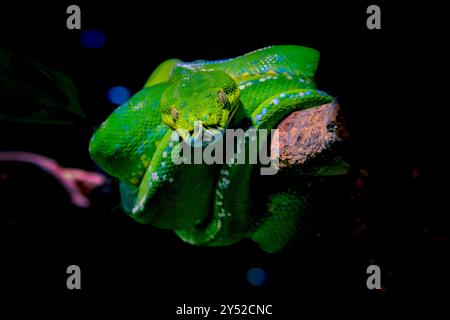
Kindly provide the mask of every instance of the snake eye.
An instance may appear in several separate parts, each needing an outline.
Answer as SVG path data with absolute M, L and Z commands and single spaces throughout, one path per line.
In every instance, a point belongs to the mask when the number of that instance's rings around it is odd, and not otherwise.
M 226 104 L 227 100 L 227 94 L 223 91 L 219 91 L 218 94 L 218 98 L 220 103 L 225 104 Z
M 176 108 L 172 108 L 171 111 L 171 115 L 174 121 L 177 121 L 179 116 L 178 112 Z

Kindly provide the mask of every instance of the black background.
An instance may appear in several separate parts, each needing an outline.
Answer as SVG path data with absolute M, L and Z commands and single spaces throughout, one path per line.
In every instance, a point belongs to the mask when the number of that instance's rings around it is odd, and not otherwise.
M 320 89 L 340 97 L 352 137 L 344 153 L 352 168 L 348 176 L 332 180 L 338 190 L 328 201 L 317 217 L 318 237 L 306 240 L 301 246 L 273 255 L 262 253 L 249 240 L 230 247 L 210 249 L 190 246 L 181 242 L 173 233 L 136 223 L 120 212 L 116 183 L 94 194 L 90 209 L 75 209 L 56 182 L 35 168 L 19 166 L 16 182 L 1 185 L 2 243 L 1 289 L 11 302 L 44 299 L 42 306 L 51 308 L 62 300 L 73 308 L 89 303 L 112 310 L 124 305 L 131 310 L 145 310 L 148 318 L 174 318 L 176 307 L 184 303 L 197 305 L 271 303 L 275 313 L 301 316 L 303 308 L 317 304 L 319 313 L 334 305 L 351 313 L 361 306 L 367 310 L 413 300 L 416 307 L 445 299 L 448 282 L 448 157 L 445 153 L 448 143 L 446 92 L 438 75 L 444 75 L 445 11 L 430 2 L 419 4 L 374 2 L 382 8 L 382 30 L 366 29 L 366 7 L 373 2 L 314 3 L 299 0 L 291 3 L 280 1 L 266 4 L 261 1 L 244 5 L 232 2 L 222 3 L 150 4 L 123 2 L 96 4 L 80 1 L 82 29 L 100 29 L 106 33 L 106 45 L 100 49 L 86 49 L 79 44 L 80 31 L 66 29 L 67 3 L 44 4 L 2 3 L 0 18 L 1 47 L 21 53 L 68 75 L 78 87 L 82 107 L 88 118 L 76 126 L 29 126 L 1 123 L 1 150 L 27 150 L 54 158 L 63 166 L 99 170 L 90 159 L 87 148 L 92 131 L 115 107 L 105 97 L 109 87 L 120 84 L 138 92 L 153 69 L 165 59 L 175 57 L 186 61 L 233 57 L 264 46 L 279 44 L 300 44 L 318 49 L 322 55 L 316 79 Z M 381 267 L 383 290 L 375 292 L 366 289 L 366 267 L 373 262 Z M 82 272 L 82 291 L 66 290 L 66 267 L 71 264 L 80 265 Z M 244 276 L 250 267 L 261 267 L 268 271 L 268 281 L 263 287 L 251 287 Z M 105 297 L 108 304 L 99 304 Z

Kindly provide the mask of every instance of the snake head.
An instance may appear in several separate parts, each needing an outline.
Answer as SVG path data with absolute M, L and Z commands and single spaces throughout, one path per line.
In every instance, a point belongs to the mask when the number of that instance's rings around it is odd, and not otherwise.
M 213 70 L 190 70 L 184 69 L 179 75 L 173 78 L 173 82 L 164 92 L 161 99 L 161 112 L 163 122 L 172 128 L 178 131 L 181 137 L 186 140 L 190 139 L 207 141 L 211 138 L 223 133 L 238 106 L 239 96 L 240 95 L 238 86 L 230 76 L 223 71 Z

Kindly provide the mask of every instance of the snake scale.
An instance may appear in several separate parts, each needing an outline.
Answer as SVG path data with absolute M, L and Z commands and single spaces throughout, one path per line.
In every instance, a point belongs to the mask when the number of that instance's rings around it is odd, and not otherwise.
M 182 131 L 195 138 L 199 131 L 195 124 L 200 121 L 204 126 L 199 130 L 215 137 L 222 135 L 225 129 L 272 129 L 291 112 L 331 102 L 333 97 L 317 89 L 313 78 L 319 62 L 319 52 L 314 49 L 295 45 L 281 45 L 260 49 L 235 58 L 224 60 L 183 62 L 176 59 L 167 60 L 157 67 L 146 82 L 145 86 L 111 114 L 94 133 L 89 148 L 92 157 L 106 172 L 120 180 L 122 209 L 136 221 L 175 231 L 182 240 L 195 245 L 222 246 L 235 243 L 245 238 L 253 238 L 266 252 L 276 252 L 285 247 L 298 231 L 297 222 L 306 205 L 302 196 L 288 191 L 271 194 L 257 194 L 261 187 L 254 188 L 255 181 L 264 184 L 264 179 L 256 179 L 258 165 L 248 163 L 202 164 L 175 164 L 171 158 L 181 150 L 182 139 L 174 139 L 174 132 Z M 204 142 L 200 148 L 205 148 Z

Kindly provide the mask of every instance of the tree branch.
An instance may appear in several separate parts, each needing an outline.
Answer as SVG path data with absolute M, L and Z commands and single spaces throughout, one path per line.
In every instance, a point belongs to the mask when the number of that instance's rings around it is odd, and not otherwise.
M 276 139 L 272 139 L 272 154 L 274 154 L 273 150 L 278 146 L 279 150 L 279 169 L 287 169 L 303 167 L 308 164 L 331 153 L 337 143 L 348 137 L 348 132 L 343 118 L 341 114 L 341 109 L 337 101 L 331 103 L 322 105 L 316 107 L 294 112 L 287 117 L 278 125 L 279 133 L 279 144 Z

